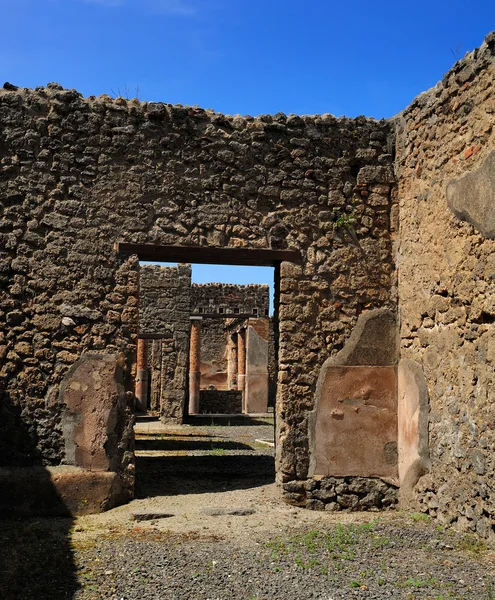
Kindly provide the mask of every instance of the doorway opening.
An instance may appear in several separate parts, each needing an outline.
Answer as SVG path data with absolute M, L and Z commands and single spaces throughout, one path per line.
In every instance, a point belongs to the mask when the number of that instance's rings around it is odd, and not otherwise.
M 141 247 L 139 252 L 133 244 L 127 251 L 140 257 L 140 310 L 136 390 L 139 401 L 136 429 L 136 498 L 142 497 L 219 491 L 263 485 L 274 482 L 274 413 L 277 373 L 279 273 L 280 261 L 298 259 L 295 252 L 262 250 L 167 247 Z

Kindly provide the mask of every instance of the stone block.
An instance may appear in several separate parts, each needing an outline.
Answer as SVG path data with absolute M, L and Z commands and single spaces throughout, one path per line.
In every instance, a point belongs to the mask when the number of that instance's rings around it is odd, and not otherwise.
M 429 404 L 428 391 L 423 371 L 420 364 L 409 359 L 404 359 L 399 362 L 398 375 L 398 442 L 399 478 L 401 485 L 400 497 L 402 506 L 409 506 L 413 500 L 413 489 L 420 477 L 427 473 L 430 466 L 428 440 L 428 422 Z
M 118 356 L 113 354 L 86 354 L 74 363 L 63 380 L 60 390 L 60 401 L 64 408 L 62 422 L 65 444 L 65 463 L 94 471 L 119 470 L 119 442 L 118 431 L 122 429 L 122 421 L 126 419 L 126 398 Z
M 465 175 L 459 179 L 449 181 L 446 188 L 448 206 L 459 219 L 469 222 L 488 239 L 495 239 L 495 213 L 493 206 L 495 195 L 495 149 L 487 157 L 479 169 Z
M 4 468 L 0 469 L 0 517 L 71 516 L 98 513 L 109 509 L 129 499 L 128 491 L 124 487 L 118 475 L 113 472 L 92 472 L 75 467 L 44 467 Z
M 319 401 L 316 417 L 314 440 L 314 453 L 311 474 L 329 476 L 397 477 L 397 459 L 396 455 L 397 433 L 396 373 L 394 367 L 346 367 L 327 367 L 323 380 L 320 384 Z

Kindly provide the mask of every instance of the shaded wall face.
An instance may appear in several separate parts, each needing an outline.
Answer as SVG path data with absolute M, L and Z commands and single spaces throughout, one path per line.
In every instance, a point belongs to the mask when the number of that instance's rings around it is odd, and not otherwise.
M 225 324 L 224 320 L 216 319 L 202 319 L 201 326 L 201 389 L 207 389 L 211 386 L 224 390 L 228 389 L 227 374 L 228 359 L 227 354 L 227 334 L 225 330 Z
M 415 502 L 421 509 L 487 536 L 492 534 L 492 523 L 495 516 L 494 459 L 495 435 L 494 430 L 495 300 L 495 226 L 494 196 L 495 106 L 494 101 L 495 37 L 492 33 L 484 45 L 456 64 L 437 87 L 418 97 L 397 121 L 398 133 L 397 140 L 401 244 L 398 258 L 401 331 L 401 355 L 418 381 L 425 380 L 425 386 L 405 382 L 401 396 L 405 414 L 413 415 L 418 429 L 419 398 L 429 397 L 430 408 L 429 425 L 423 425 L 415 449 L 410 443 L 411 424 L 401 423 L 403 443 L 409 446 L 410 464 L 424 455 L 412 484 L 429 468 L 427 461 L 431 459 L 431 472 L 419 480 L 414 490 Z M 425 435 L 429 437 L 429 457 L 424 453 Z
M 361 118 L 351 120 L 328 115 L 308 117 L 278 115 L 256 118 L 229 117 L 196 109 L 103 98 L 84 100 L 78 93 L 52 87 L 40 90 L 0 91 L 1 233 L 4 250 L 0 258 L 3 361 L 0 376 L 13 404 L 20 406 L 45 461 L 58 462 L 64 454 L 59 385 L 69 366 L 86 351 L 106 349 L 121 355 L 127 391 L 132 391 L 130 372 L 138 320 L 138 262 L 115 255 L 113 245 L 116 240 L 139 243 L 294 249 L 301 251 L 302 263 L 281 265 L 279 305 L 278 445 L 277 468 L 280 481 L 306 477 L 308 468 L 307 411 L 313 407 L 316 382 L 322 363 L 342 347 L 362 310 L 394 305 L 394 269 L 390 231 L 391 189 L 394 179 L 387 140 L 389 124 Z
M 139 327 L 140 335 L 158 336 L 162 339 L 155 339 L 150 343 L 151 389 L 151 410 L 159 412 L 162 420 L 169 422 L 182 422 L 187 390 L 188 358 L 190 329 L 191 265 L 180 264 L 176 267 L 167 267 L 155 265 L 140 265 L 139 311 Z
M 140 265 L 139 311 L 139 331 L 144 335 L 151 334 L 157 336 L 171 337 L 174 333 L 188 331 L 190 326 L 191 282 L 191 275 L 192 271 L 190 265 L 183 264 L 176 267 L 170 267 L 155 265 Z

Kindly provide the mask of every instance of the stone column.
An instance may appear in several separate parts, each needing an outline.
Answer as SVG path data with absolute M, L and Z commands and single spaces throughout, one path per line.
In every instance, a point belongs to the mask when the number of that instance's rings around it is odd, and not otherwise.
M 136 409 L 142 412 L 147 412 L 148 396 L 148 344 L 146 339 L 137 339 L 137 364 L 135 384 L 135 393 L 137 400 Z
M 228 334 L 227 348 L 228 352 L 228 390 L 237 390 L 237 360 L 238 362 L 237 353 L 237 339 L 232 335 Z
M 242 399 L 243 413 L 245 406 L 244 394 L 245 384 L 245 378 L 246 356 L 246 334 L 245 329 L 238 332 L 237 340 L 238 344 L 237 348 L 238 364 L 238 384 L 237 389 L 243 393 L 243 401 Z
M 201 353 L 200 335 L 202 317 L 191 317 L 190 347 L 189 370 L 189 415 L 199 414 L 200 383 L 201 377 L 200 367 Z
M 248 327 L 246 331 L 246 371 L 244 395 L 244 410 L 247 414 L 256 413 L 263 413 L 267 412 L 268 402 L 269 380 L 268 370 L 269 348 L 269 322 L 265 319 L 250 319 Z

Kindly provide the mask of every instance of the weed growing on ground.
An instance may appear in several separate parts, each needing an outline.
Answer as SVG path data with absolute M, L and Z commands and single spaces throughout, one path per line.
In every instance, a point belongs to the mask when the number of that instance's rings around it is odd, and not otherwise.
M 458 549 L 460 550 L 469 552 L 476 556 L 483 554 L 486 550 L 486 545 L 484 541 L 480 539 L 473 535 L 465 534 L 458 542 Z
M 431 518 L 428 514 L 422 513 L 412 513 L 409 515 L 411 520 L 415 523 L 423 522 L 424 523 L 429 523 L 431 519 Z
M 435 583 L 435 579 L 431 576 L 426 577 L 428 578 L 423 579 L 418 576 L 409 578 L 402 582 L 396 583 L 397 587 L 401 587 L 408 588 L 406 587 L 419 588 L 429 587 Z
M 322 574 L 328 574 L 330 563 L 334 570 L 342 570 L 342 562 L 355 560 L 356 552 L 356 547 L 359 543 L 360 538 L 365 535 L 372 535 L 374 548 L 381 549 L 389 544 L 389 539 L 379 535 L 374 531 L 380 520 L 376 520 L 370 523 L 345 525 L 339 524 L 329 531 L 311 530 L 301 534 L 297 534 L 285 539 L 272 540 L 266 545 L 271 551 L 272 560 L 277 561 L 291 559 L 302 569 L 312 569 L 319 568 Z M 324 557 L 323 561 L 312 556 L 317 553 Z
M 487 600 L 494 600 L 495 598 L 495 596 L 493 587 L 493 583 L 492 581 L 488 581 L 486 585 L 487 596 Z
M 224 448 L 212 448 L 210 452 L 212 454 L 210 455 L 219 456 L 224 456 L 228 453 L 227 452 Z

